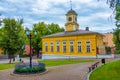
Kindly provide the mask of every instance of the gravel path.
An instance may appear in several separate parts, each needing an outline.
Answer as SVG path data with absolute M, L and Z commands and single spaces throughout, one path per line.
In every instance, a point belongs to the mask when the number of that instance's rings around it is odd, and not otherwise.
M 15 75 L 11 72 L 13 72 L 13 69 L 1 70 L 0 73 L 0 80 L 86 80 L 86 79 L 88 72 L 88 66 L 92 65 L 92 64 L 96 62 L 86 62 L 88 63 L 84 63 L 74 64 L 64 65 L 52 67 L 47 67 L 47 72 L 43 74 L 29 75 L 24 76 L 26 75 Z

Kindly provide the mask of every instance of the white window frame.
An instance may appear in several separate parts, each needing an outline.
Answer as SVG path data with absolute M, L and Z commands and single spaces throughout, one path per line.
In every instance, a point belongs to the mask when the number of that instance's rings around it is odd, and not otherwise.
M 70 40 L 70 51 L 71 53 L 74 52 L 74 41 L 72 40 Z M 72 41 L 72 45 L 71 43 Z M 72 47 L 72 48 L 71 49 L 71 47 Z
M 88 40 L 86 42 L 86 52 L 89 53 L 91 52 L 91 44 L 90 46 L 91 42 L 92 41 Z M 88 44 L 88 42 L 89 42 L 89 43 Z
M 66 52 L 67 48 L 66 50 L 66 41 L 63 41 L 62 44 L 62 51 L 65 52 Z M 65 50 L 64 48 L 65 45 Z M 65 43 L 65 44 L 64 45 L 64 43 Z
M 60 41 L 56 41 L 56 52 L 60 52 Z M 59 50 L 58 48 L 59 46 Z
M 48 52 L 48 42 L 45 42 L 45 52 Z
M 50 51 L 53 52 L 54 52 L 54 42 L 50 42 Z M 51 43 L 52 43 L 52 44 L 51 45 Z
M 81 53 L 82 51 L 82 43 L 83 42 L 79 41 L 77 43 L 78 46 L 77 47 L 78 53 Z M 80 46 L 80 51 L 79 49 Z

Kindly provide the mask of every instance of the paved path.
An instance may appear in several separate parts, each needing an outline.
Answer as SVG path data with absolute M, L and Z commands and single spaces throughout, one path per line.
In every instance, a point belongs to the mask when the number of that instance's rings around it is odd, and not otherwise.
M 9 63 L 9 59 L 0 59 L 0 64 L 5 63 Z M 23 58 L 21 59 L 25 62 L 29 62 L 29 58 Z M 38 59 L 32 59 L 33 62 L 37 62 Z M 18 62 L 20 61 L 16 61 L 14 62 Z
M 88 72 L 88 66 L 90 66 L 94 63 L 96 62 L 85 62 L 87 63 L 82 63 L 72 64 L 57 66 L 51 67 L 47 67 L 47 72 L 43 74 L 29 75 L 13 75 L 13 69 L 1 70 L 0 71 L 0 80 L 86 80 Z M 113 59 L 106 59 L 106 62 L 109 62 L 115 60 Z M 100 61 L 100 59 L 95 59 L 95 60 L 99 61 L 98 60 Z M 34 60 L 36 61 L 35 58 Z M 26 60 L 27 62 L 27 59 Z
M 95 62 L 88 62 L 86 63 L 72 64 L 59 66 L 51 67 L 47 67 L 47 70 L 49 70 L 45 73 L 44 74 L 30 75 L 25 76 L 21 75 L 11 75 L 13 71 L 13 69 L 4 70 L 0 71 L 0 80 L 86 80 L 86 79 L 88 72 L 88 66 L 89 66 Z

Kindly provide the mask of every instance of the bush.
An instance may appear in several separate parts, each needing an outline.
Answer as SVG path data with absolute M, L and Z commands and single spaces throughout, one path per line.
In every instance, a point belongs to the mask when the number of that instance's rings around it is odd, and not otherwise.
M 43 72 L 47 69 L 45 69 L 45 64 L 41 63 L 34 63 L 33 62 L 32 67 L 31 69 L 28 63 L 20 63 L 22 64 L 17 64 L 15 67 L 14 73 L 22 74 L 26 74 L 37 73 Z

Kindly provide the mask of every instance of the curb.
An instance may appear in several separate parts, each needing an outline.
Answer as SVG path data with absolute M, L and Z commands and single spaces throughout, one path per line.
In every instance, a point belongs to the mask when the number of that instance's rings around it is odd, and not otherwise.
M 48 70 L 45 71 L 41 73 L 31 74 L 18 74 L 10 73 L 11 76 L 20 77 L 28 77 L 33 76 L 37 76 L 45 74 L 49 72 Z
M 104 65 L 105 64 L 100 63 L 102 64 L 96 68 L 89 73 L 88 72 L 87 79 L 88 80 L 89 80 L 89 78 L 92 72 L 100 67 Z M 113 62 L 118 60 L 113 60 L 115 61 L 110 61 Z M 111 62 L 107 62 L 106 64 L 110 63 Z
M 92 72 L 99 68 L 99 67 L 104 66 L 102 64 L 96 68 L 90 72 L 89 72 L 87 76 L 87 80 L 89 80 L 89 78 Z

